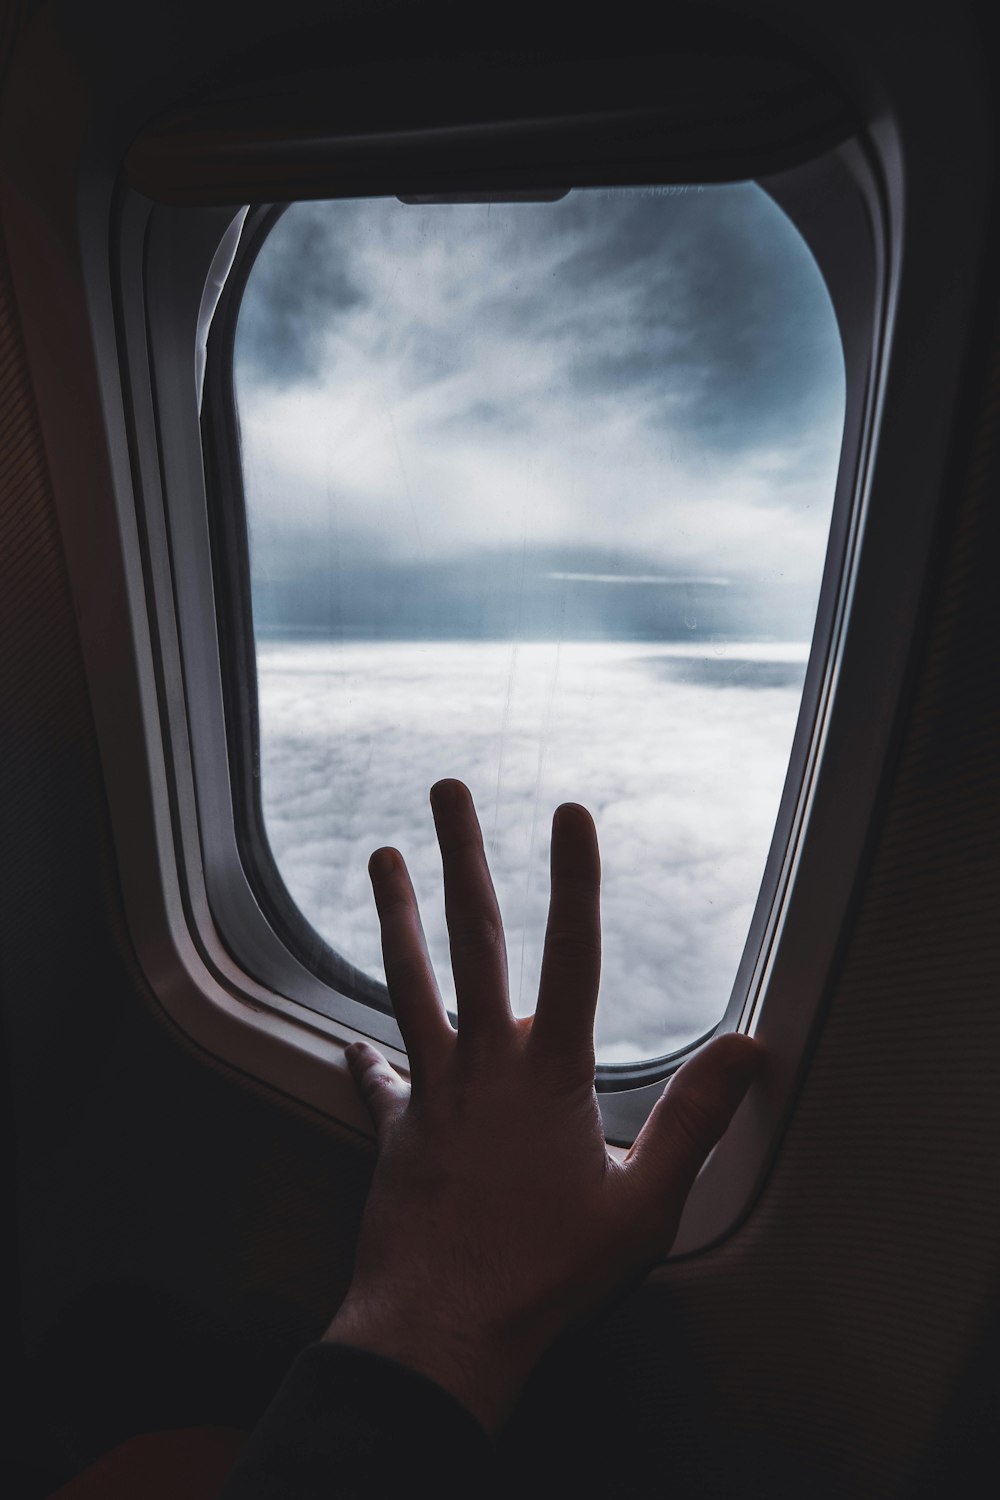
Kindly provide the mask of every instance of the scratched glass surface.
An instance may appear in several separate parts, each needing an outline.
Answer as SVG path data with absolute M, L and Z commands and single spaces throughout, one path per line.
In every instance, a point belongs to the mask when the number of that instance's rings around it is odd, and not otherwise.
M 292 205 L 276 223 L 254 264 L 239 317 L 235 358 L 257 647 L 263 819 L 280 873 L 304 915 L 335 949 L 381 978 L 378 930 L 365 867 L 372 848 L 395 843 L 410 865 L 441 986 L 453 1006 L 438 861 L 426 791 L 441 776 L 461 776 L 476 797 L 507 934 L 512 1001 L 518 1014 L 533 1008 L 544 931 L 550 815 L 561 800 L 584 801 L 596 817 L 604 865 L 604 958 L 597 1028 L 598 1059 L 614 1063 L 663 1054 L 700 1036 L 725 1010 L 763 873 L 797 718 L 828 533 L 843 420 L 844 365 L 832 307 L 816 263 L 794 227 L 759 187 L 579 189 L 552 203 L 404 205 L 390 198 Z

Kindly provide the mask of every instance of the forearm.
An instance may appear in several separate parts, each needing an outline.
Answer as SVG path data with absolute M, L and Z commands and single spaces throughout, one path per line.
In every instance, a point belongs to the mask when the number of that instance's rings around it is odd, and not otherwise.
M 415 1474 L 438 1500 L 466 1500 L 470 1494 L 488 1500 L 496 1494 L 493 1444 L 476 1419 L 446 1389 L 414 1370 L 369 1351 L 326 1342 L 309 1346 L 295 1362 L 255 1430 L 219 1496 L 219 1500 L 395 1500 L 412 1489 Z

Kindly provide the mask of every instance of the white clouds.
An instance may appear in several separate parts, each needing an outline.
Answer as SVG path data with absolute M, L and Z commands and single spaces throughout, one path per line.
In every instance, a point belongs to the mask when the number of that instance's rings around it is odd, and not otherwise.
M 262 792 L 267 832 L 287 885 L 307 917 L 335 948 L 369 972 L 381 975 L 377 928 L 366 871 L 369 852 L 386 842 L 403 849 L 419 896 L 431 951 L 444 988 L 450 988 L 439 866 L 427 800 L 429 785 L 446 774 L 467 780 L 476 798 L 507 930 L 512 991 L 522 1010 L 534 1003 L 547 899 L 547 851 L 551 813 L 561 800 L 583 801 L 595 813 L 603 855 L 605 950 L 598 1032 L 602 1056 L 608 1061 L 658 1053 L 692 1039 L 716 1021 L 727 1003 L 769 844 L 798 705 L 796 688 L 715 687 L 663 679 L 657 664 L 691 660 L 691 648 L 608 645 L 369 643 L 339 647 L 323 643 L 261 647 Z M 713 660 L 782 660 L 782 648 L 718 645 Z
M 397 400 L 376 381 L 358 372 L 318 388 L 256 393 L 242 411 L 247 499 L 252 525 L 263 531 L 298 520 L 317 527 L 331 520 L 339 529 L 369 528 L 389 556 L 445 556 L 482 547 L 566 544 L 613 548 L 627 536 L 629 547 L 691 572 L 766 577 L 778 566 L 789 581 L 818 581 L 829 522 L 837 455 L 831 446 L 824 462 L 799 450 L 767 448 L 733 460 L 679 458 L 668 433 L 643 431 L 636 414 L 606 409 L 606 401 L 557 402 L 553 398 L 514 435 L 472 413 L 456 432 L 454 382 Z

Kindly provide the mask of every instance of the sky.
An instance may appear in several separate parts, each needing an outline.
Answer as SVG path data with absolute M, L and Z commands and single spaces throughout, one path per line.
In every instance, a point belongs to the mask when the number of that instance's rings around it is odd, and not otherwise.
M 394 198 L 295 204 L 286 211 L 263 245 L 248 282 L 238 324 L 235 363 L 258 626 L 316 626 L 337 634 L 395 638 L 403 615 L 412 634 L 547 638 L 562 633 L 610 638 L 675 638 L 690 630 L 808 637 L 823 558 L 843 416 L 843 362 L 831 303 L 811 255 L 786 217 L 757 186 L 739 184 L 710 187 L 577 190 L 555 203 L 402 205 Z

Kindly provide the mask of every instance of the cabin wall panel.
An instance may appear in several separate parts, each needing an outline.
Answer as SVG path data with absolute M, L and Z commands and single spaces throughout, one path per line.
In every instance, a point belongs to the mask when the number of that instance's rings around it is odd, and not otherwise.
M 0 818 L 5 856 L 0 865 L 0 989 L 16 1136 L 21 1322 L 38 1412 L 49 1412 L 45 1441 L 70 1471 L 130 1433 L 168 1421 L 208 1421 L 214 1409 L 237 1420 L 264 1405 L 294 1349 L 320 1332 L 346 1284 L 371 1152 L 345 1144 L 313 1116 L 235 1080 L 184 1043 L 150 996 L 129 944 L 76 625 L 5 256 L 0 245 Z

